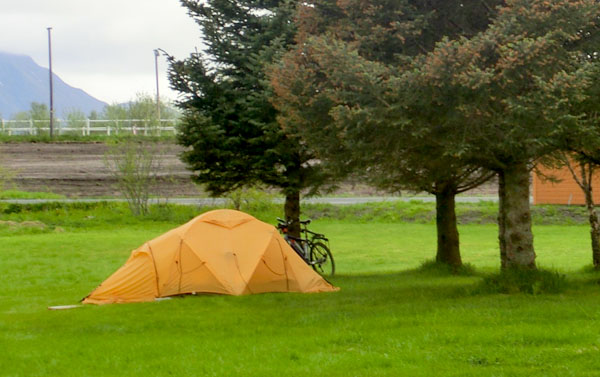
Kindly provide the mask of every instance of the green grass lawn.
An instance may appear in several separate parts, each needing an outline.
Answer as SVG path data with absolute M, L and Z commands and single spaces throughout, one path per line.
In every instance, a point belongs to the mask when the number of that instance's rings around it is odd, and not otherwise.
M 417 269 L 425 260 L 434 258 L 436 234 L 434 225 L 398 222 L 320 219 L 312 227 L 330 237 L 339 275 L 332 280 L 342 291 L 324 294 L 265 294 L 241 297 L 219 296 L 191 296 L 153 303 L 86 306 L 72 310 L 49 311 L 46 306 L 76 303 L 125 262 L 131 249 L 181 223 L 186 214 L 167 220 L 134 220 L 120 213 L 120 208 L 96 210 L 83 207 L 65 212 L 53 208 L 40 215 L 21 213 L 4 215 L 5 219 L 23 221 L 31 217 L 51 225 L 45 231 L 0 230 L 0 376 L 418 376 L 600 376 L 600 332 L 597 325 L 600 314 L 600 274 L 582 271 L 592 262 L 586 225 L 539 225 L 534 228 L 538 264 L 566 273 L 571 284 L 564 294 L 524 295 L 481 294 L 476 288 L 485 273 L 497 271 L 499 263 L 495 225 L 463 225 L 460 229 L 464 262 L 474 265 L 475 275 L 457 276 Z

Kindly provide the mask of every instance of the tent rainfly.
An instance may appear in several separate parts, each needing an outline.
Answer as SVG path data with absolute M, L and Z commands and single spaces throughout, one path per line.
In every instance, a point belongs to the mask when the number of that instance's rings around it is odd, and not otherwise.
M 238 295 L 271 292 L 326 292 L 339 290 L 319 275 L 294 252 L 274 227 L 242 212 L 231 210 L 215 210 L 203 214 L 182 225 L 144 244 L 132 252 L 126 263 L 86 297 L 82 303 L 100 304 L 153 301 L 157 298 L 186 294 L 203 293 Z

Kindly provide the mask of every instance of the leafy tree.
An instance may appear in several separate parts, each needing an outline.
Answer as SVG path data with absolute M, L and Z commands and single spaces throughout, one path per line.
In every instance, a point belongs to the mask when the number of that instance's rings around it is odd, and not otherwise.
M 22 111 L 17 113 L 13 115 L 13 119 L 17 121 L 24 122 L 31 122 L 36 129 L 39 134 L 40 129 L 47 128 L 49 127 L 50 113 L 47 105 L 42 103 L 32 102 L 30 106 L 30 110 L 26 111 Z
M 278 113 L 269 100 L 272 95 L 269 83 L 265 76 L 265 68 L 284 48 L 292 43 L 295 30 L 291 21 L 294 10 L 290 2 L 279 0 L 264 1 L 246 0 L 218 1 L 181 0 L 203 31 L 204 51 L 193 53 L 185 60 L 170 59 L 170 76 L 172 87 L 183 95 L 178 104 L 184 114 L 178 142 L 187 148 L 181 157 L 194 172 L 193 180 L 202 184 L 214 195 L 220 195 L 242 187 L 249 187 L 263 184 L 280 189 L 285 196 L 285 217 L 295 221 L 290 233 L 299 235 L 300 191 L 308 188 L 315 190 L 324 182 L 324 175 L 317 164 L 311 163 L 313 155 L 301 140 L 282 131 L 277 121 Z
M 128 118 L 128 112 L 126 107 L 120 104 L 114 103 L 104 107 L 101 117 L 106 120 L 122 120 Z
M 50 117 L 50 113 L 47 105 L 42 103 L 32 102 L 29 111 L 31 119 L 37 121 L 49 121 Z
M 136 123 L 127 122 L 128 126 L 144 127 L 149 126 L 154 128 L 158 126 L 156 103 L 154 98 L 150 95 L 142 93 L 138 93 L 135 99 L 125 104 L 114 104 L 105 106 L 103 111 L 102 118 L 106 120 L 114 121 L 113 126 L 117 129 L 121 128 L 126 121 L 134 120 Z M 175 119 L 179 117 L 177 110 L 165 102 L 161 100 L 160 105 L 161 119 Z
M 31 118 L 30 113 L 27 111 L 22 111 L 14 114 L 13 113 L 12 119 L 18 121 L 23 121 L 30 120 Z
M 156 102 L 155 98 L 147 94 L 138 93 L 134 101 L 130 101 L 127 106 L 127 114 L 130 119 L 135 119 L 144 121 L 144 124 L 148 124 L 154 127 L 159 126 L 158 121 L 158 116 Z M 174 119 L 179 117 L 178 112 L 167 103 L 161 100 L 159 104 L 160 108 L 160 113 L 161 119 Z
M 137 94 L 135 101 L 130 101 L 127 106 L 128 115 L 131 119 L 150 120 L 157 120 L 157 113 L 156 102 L 151 96 L 142 94 Z
M 379 187 L 392 191 L 403 189 L 428 192 L 436 195 L 438 246 L 436 260 L 456 266 L 461 265 L 454 199 L 457 194 L 477 186 L 493 175 L 466 160 L 444 154 L 447 142 L 453 139 L 453 124 L 447 122 L 443 113 L 430 109 L 415 111 L 406 105 L 414 102 L 415 94 L 396 83 L 408 67 L 411 57 L 431 50 L 444 35 L 472 35 L 486 26 L 495 12 L 483 2 L 435 1 L 431 2 L 382 0 L 366 2 L 358 0 L 339 2 L 333 0 L 305 3 L 299 7 L 297 44 L 272 71 L 271 78 L 277 96 L 274 103 L 282 113 L 280 121 L 289 132 L 299 134 L 338 175 L 358 172 Z
M 66 113 L 65 117 L 69 128 L 82 129 L 86 124 L 86 115 L 82 111 L 77 109 L 74 109 Z
M 128 113 L 126 107 L 120 104 L 115 103 L 105 106 L 102 112 L 101 118 L 105 120 L 111 121 L 111 127 L 118 131 L 124 125 L 123 122 L 124 120 L 128 119 Z
M 88 119 L 92 120 L 96 120 L 100 119 L 100 115 L 99 114 L 96 110 L 93 110 L 89 113 L 88 118 Z

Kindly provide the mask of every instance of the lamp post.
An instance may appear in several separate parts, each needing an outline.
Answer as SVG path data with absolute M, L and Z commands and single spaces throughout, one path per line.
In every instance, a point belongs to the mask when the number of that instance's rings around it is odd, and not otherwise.
M 49 130 L 50 136 L 52 139 L 53 135 L 54 111 L 53 98 L 53 82 L 52 59 L 51 35 L 52 27 L 47 27 L 48 35 L 48 40 L 49 62 L 49 88 L 50 96 L 49 100 L 50 106 L 50 121 L 49 125 L 50 129 Z
M 160 111 L 160 105 L 159 86 L 158 65 L 158 58 L 160 54 L 159 49 L 154 49 L 155 62 L 155 66 L 156 88 L 156 109 L 157 113 L 158 125 L 160 127 L 161 116 Z

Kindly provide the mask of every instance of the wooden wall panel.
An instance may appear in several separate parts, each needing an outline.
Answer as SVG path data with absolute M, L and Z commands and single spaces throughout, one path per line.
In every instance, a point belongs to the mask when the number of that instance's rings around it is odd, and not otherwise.
M 533 204 L 571 204 L 580 205 L 585 204 L 585 198 L 583 192 L 576 182 L 573 178 L 570 172 L 566 167 L 561 169 L 550 169 L 539 167 L 538 168 L 543 174 L 554 177 L 560 180 L 559 182 L 553 182 L 540 178 L 535 172 L 533 175 L 532 184 Z M 600 203 L 600 174 L 596 173 L 593 178 L 593 195 L 595 203 Z

